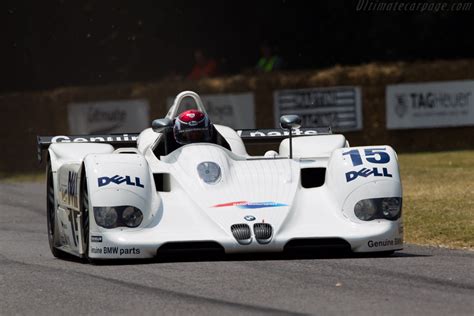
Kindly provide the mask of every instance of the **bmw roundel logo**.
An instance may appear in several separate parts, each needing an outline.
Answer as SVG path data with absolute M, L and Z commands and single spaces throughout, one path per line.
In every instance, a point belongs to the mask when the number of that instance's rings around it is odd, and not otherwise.
M 251 215 L 248 215 L 244 217 L 245 220 L 250 221 L 254 221 L 256 218 L 255 217 Z

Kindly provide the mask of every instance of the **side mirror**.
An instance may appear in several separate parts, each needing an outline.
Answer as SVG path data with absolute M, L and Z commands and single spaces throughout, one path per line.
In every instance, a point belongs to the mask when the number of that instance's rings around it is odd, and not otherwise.
M 171 119 L 167 118 L 160 118 L 162 119 L 157 119 L 153 120 L 152 125 L 152 127 L 153 131 L 157 132 L 161 132 L 162 129 L 173 126 L 173 122 Z
M 301 117 L 297 115 L 284 115 L 280 117 L 280 124 L 283 129 L 293 129 L 300 128 L 301 126 Z
M 297 115 L 284 115 L 280 117 L 280 124 L 283 129 L 287 129 L 289 132 L 289 158 L 291 159 L 293 158 L 292 149 L 292 129 L 295 129 L 301 127 L 301 117 Z

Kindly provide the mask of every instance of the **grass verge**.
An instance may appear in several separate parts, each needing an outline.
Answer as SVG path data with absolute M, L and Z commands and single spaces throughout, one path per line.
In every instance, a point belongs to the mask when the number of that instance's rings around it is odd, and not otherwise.
M 403 208 L 404 215 L 405 241 L 409 243 L 424 244 L 445 247 L 474 249 L 474 151 L 455 151 L 451 152 L 404 154 L 399 155 L 400 170 L 402 179 L 404 197 Z

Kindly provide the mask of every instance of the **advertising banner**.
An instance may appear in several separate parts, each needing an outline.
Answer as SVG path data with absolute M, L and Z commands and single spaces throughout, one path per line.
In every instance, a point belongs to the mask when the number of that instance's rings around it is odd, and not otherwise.
M 315 88 L 284 90 L 279 90 L 274 92 L 274 106 L 275 126 L 279 128 L 279 120 L 281 115 L 290 114 L 296 114 L 301 116 L 302 120 L 302 127 L 322 127 L 329 126 L 335 131 L 353 131 L 362 129 L 361 93 L 359 87 L 345 86 L 339 87 Z
M 442 127 L 474 125 L 474 81 L 447 81 L 445 82 L 415 83 L 391 85 L 387 86 L 386 91 L 386 120 L 388 129 L 401 129 Z
M 234 129 L 251 129 L 255 128 L 255 115 L 254 98 L 253 93 L 238 93 L 234 94 L 222 94 L 200 95 L 202 101 L 212 123 L 228 126 Z M 170 97 L 168 100 L 168 108 L 172 105 L 174 98 Z M 188 107 L 195 107 L 191 103 Z M 191 98 L 188 102 L 194 102 Z
M 151 126 L 151 122 L 149 116 L 149 105 L 147 100 L 129 100 L 103 101 L 80 103 L 72 103 L 68 105 L 68 113 L 69 129 L 71 134 L 79 135 L 96 134 L 127 133 L 141 132 L 144 129 Z

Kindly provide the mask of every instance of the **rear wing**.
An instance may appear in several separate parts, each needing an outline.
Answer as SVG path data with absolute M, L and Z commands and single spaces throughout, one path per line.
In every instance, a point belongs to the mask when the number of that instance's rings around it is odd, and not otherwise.
M 125 133 L 123 134 L 97 135 L 85 135 L 67 136 L 63 135 L 55 136 L 37 136 L 37 150 L 38 160 L 42 162 L 42 152 L 47 149 L 52 143 L 79 143 L 83 142 L 94 143 L 105 143 L 110 144 L 115 147 L 132 147 L 136 146 L 139 133 Z M 289 136 L 288 130 L 280 129 L 246 129 L 242 130 L 235 130 L 244 142 L 250 143 L 278 142 Z M 302 128 L 293 130 L 292 136 L 297 137 L 302 136 L 323 135 L 332 134 L 331 127 L 319 127 L 317 128 Z
M 115 147 L 132 147 L 136 146 L 139 133 L 132 133 L 128 134 L 122 134 L 96 135 L 85 135 L 67 136 L 63 135 L 53 136 L 37 136 L 37 156 L 40 163 L 42 160 L 42 152 L 47 149 L 51 144 L 56 143 L 105 143 L 110 144 Z
M 250 143 L 277 142 L 289 137 L 289 131 L 285 129 L 245 129 L 241 130 L 236 130 L 237 133 L 245 143 Z M 325 135 L 332 134 L 331 127 L 318 127 L 316 128 L 303 128 L 295 129 L 291 132 L 293 137 L 304 136 Z

